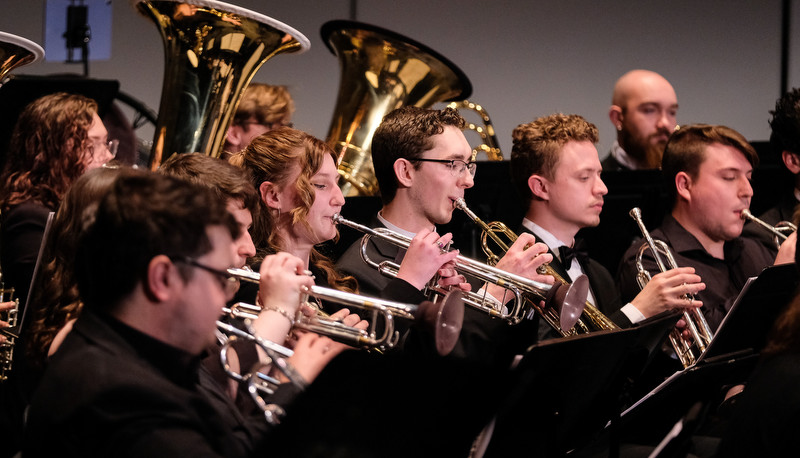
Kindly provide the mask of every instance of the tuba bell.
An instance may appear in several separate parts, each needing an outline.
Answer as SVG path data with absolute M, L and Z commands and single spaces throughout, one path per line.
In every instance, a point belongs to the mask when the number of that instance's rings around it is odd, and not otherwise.
M 16 67 L 36 62 L 44 57 L 44 50 L 37 44 L 24 38 L 4 32 L 0 32 L 0 84 L 1 86 L 7 74 Z
M 220 156 L 225 136 L 243 91 L 262 64 L 277 54 L 306 51 L 310 46 L 308 39 L 294 29 L 271 18 L 230 4 L 212 0 L 199 0 L 194 3 L 169 0 L 138 0 L 135 5 L 139 11 L 153 20 L 161 32 L 165 49 L 165 71 L 158 119 L 155 129 L 154 145 L 149 160 L 149 169 L 154 170 L 173 153 L 200 152 L 213 157 Z
M 396 108 L 407 105 L 427 108 L 438 102 L 465 99 L 472 93 L 471 84 L 465 74 L 449 60 L 426 46 L 392 31 L 357 22 L 337 20 L 325 23 L 320 33 L 328 48 L 339 58 L 341 73 L 340 86 L 332 120 L 326 140 L 338 154 L 339 174 L 344 179 L 340 186 L 344 195 L 376 195 L 378 191 L 370 150 L 373 135 L 385 115 Z

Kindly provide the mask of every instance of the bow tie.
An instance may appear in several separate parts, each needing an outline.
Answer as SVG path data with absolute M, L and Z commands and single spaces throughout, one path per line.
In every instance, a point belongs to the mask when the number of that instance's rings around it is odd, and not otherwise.
M 581 263 L 588 259 L 588 254 L 585 248 L 582 240 L 576 240 L 573 247 L 570 247 L 563 245 L 558 248 L 561 261 L 565 268 L 569 268 L 573 259 L 577 259 Z

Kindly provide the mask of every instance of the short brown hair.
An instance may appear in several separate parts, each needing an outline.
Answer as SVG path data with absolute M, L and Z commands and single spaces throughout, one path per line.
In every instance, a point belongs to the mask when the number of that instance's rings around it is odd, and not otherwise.
M 275 86 L 258 83 L 251 83 L 245 90 L 235 113 L 232 125 L 242 125 L 253 117 L 259 124 L 268 125 L 276 123 L 281 123 L 290 119 L 295 109 L 293 100 L 286 86 Z
M 698 174 L 700 166 L 706 160 L 706 149 L 708 145 L 716 143 L 732 147 L 740 151 L 754 169 L 758 164 L 758 156 L 755 150 L 740 133 L 726 126 L 702 124 L 693 124 L 682 127 L 671 135 L 665 149 L 662 161 L 662 172 L 664 177 L 668 182 L 666 186 L 670 197 L 674 206 L 677 199 L 677 190 L 675 186 L 675 177 L 680 172 L 684 172 L 694 179 Z
M 164 174 L 186 180 L 195 184 L 209 187 L 224 200 L 240 200 L 255 220 L 259 210 L 259 194 L 242 169 L 223 160 L 199 153 L 188 153 L 186 154 L 175 154 L 171 156 L 159 167 L 158 172 Z
M 424 152 L 433 148 L 432 137 L 443 132 L 446 125 L 464 129 L 465 121 L 456 110 L 449 108 L 441 110 L 425 109 L 412 106 L 405 106 L 394 110 L 386 115 L 374 134 L 371 147 L 373 163 L 383 203 L 387 204 L 394 199 L 398 186 L 394 171 L 394 163 L 401 158 L 411 160 L 421 157 Z
M 528 186 L 528 179 L 531 175 L 538 174 L 552 180 L 559 158 L 560 152 L 564 145 L 571 141 L 589 141 L 596 144 L 598 140 L 598 128 L 579 115 L 573 114 L 567 115 L 558 113 L 538 118 L 530 123 L 518 125 L 512 132 L 513 145 L 510 160 L 510 168 L 512 181 L 523 199 L 528 203 L 532 198 L 532 194 Z

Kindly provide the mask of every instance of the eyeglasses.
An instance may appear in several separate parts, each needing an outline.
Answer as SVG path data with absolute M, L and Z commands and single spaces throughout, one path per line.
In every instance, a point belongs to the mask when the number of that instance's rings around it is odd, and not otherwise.
M 219 270 L 205 265 L 190 257 L 179 257 L 177 258 L 169 258 L 176 262 L 182 262 L 206 271 L 214 275 L 218 279 L 222 289 L 225 293 L 228 300 L 233 298 L 239 287 L 239 280 L 225 271 Z
M 119 141 L 115 139 L 107 142 L 97 141 L 93 141 L 89 148 L 93 158 L 96 152 L 101 151 L 105 148 L 110 154 L 112 159 L 116 157 L 118 149 Z
M 411 161 L 432 162 L 446 164 L 452 176 L 458 178 L 462 177 L 467 169 L 472 177 L 474 177 L 476 173 L 477 162 L 473 161 L 468 162 L 461 160 L 431 159 L 418 158 Z

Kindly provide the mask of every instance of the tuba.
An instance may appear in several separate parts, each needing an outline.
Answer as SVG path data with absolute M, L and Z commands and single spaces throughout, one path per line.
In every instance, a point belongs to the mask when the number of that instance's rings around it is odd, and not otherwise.
M 227 130 L 244 89 L 264 62 L 277 54 L 306 51 L 310 46 L 308 39 L 292 28 L 273 19 L 233 5 L 213 0 L 199 0 L 194 3 L 165 0 L 137 0 L 136 8 L 155 22 L 163 38 L 166 62 L 162 93 L 153 146 L 149 160 L 149 168 L 154 170 L 171 155 L 176 153 L 199 152 L 215 157 L 220 156 Z
M 431 49 L 411 39 L 391 31 L 362 23 L 337 20 L 323 24 L 321 35 L 328 48 L 339 58 L 341 73 L 339 91 L 333 117 L 326 140 L 338 155 L 339 173 L 343 180 L 341 187 L 344 195 L 376 195 L 378 191 L 370 150 L 373 135 L 385 115 L 396 108 L 407 105 L 427 108 L 438 102 L 465 99 L 472 93 L 471 84 L 465 74 L 449 60 Z
M 579 333 L 586 333 L 604 330 L 616 330 L 620 328 L 589 302 L 586 300 L 581 315 L 573 322 L 573 326 L 565 327 L 550 310 L 540 311 L 546 322 L 556 331 L 564 337 L 575 335 Z M 454 206 L 466 213 L 468 217 L 482 229 L 481 240 L 482 249 L 487 256 L 487 263 L 494 266 L 501 258 L 489 248 L 487 237 L 491 238 L 504 252 L 508 250 L 508 246 L 498 235 L 502 234 L 512 243 L 517 239 L 517 235 L 503 223 L 497 221 L 486 223 L 467 207 L 463 197 L 455 201 Z M 549 265 L 544 265 L 539 268 L 539 274 L 552 275 L 558 284 L 565 285 L 569 283 L 562 277 Z M 586 276 L 581 276 L 578 280 Z
M 684 368 L 687 368 L 694 364 L 711 341 L 713 334 L 704 316 L 700 310 L 695 308 L 683 311 L 683 318 L 692 337 L 686 339 L 678 328 L 673 328 L 669 335 L 670 341 L 676 353 Z M 674 257 L 665 242 L 653 239 L 645 227 L 641 217 L 641 210 L 635 206 L 629 213 L 638 225 L 645 239 L 636 256 L 637 276 L 637 282 L 640 288 L 644 287 L 651 278 L 650 274 L 644 267 L 642 262 L 643 254 L 649 248 L 661 272 L 668 270 L 667 265 L 672 269 L 677 267 Z M 662 253 L 666 258 L 668 264 L 665 264 L 661 257 Z

